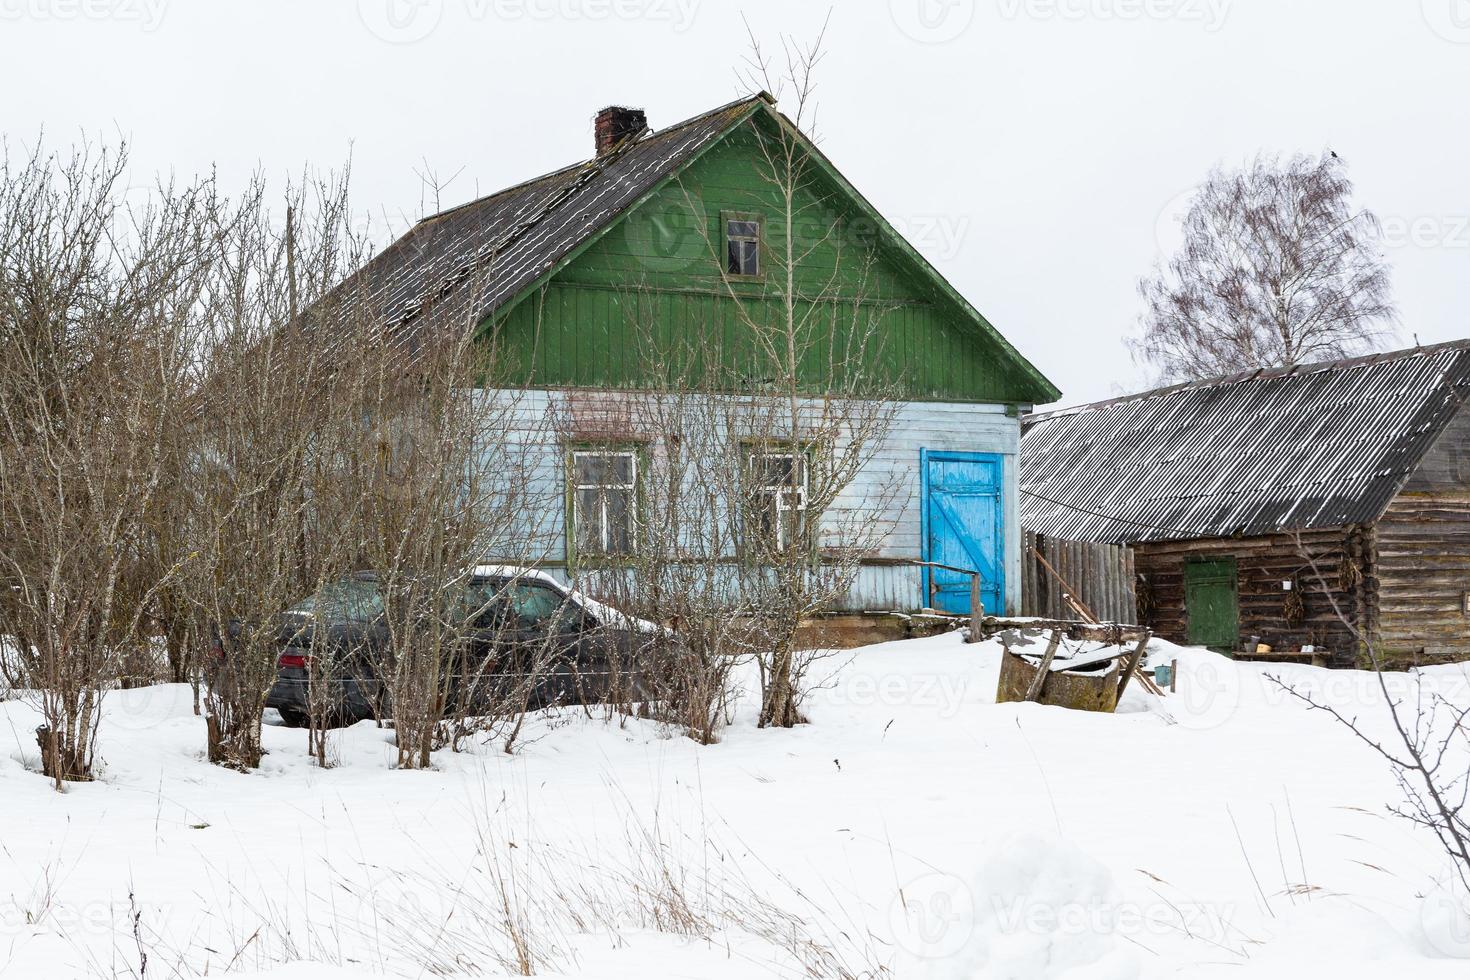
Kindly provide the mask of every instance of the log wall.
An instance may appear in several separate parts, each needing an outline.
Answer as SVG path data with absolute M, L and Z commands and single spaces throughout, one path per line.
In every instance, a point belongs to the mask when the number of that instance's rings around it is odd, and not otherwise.
M 1185 568 L 1190 559 L 1236 559 L 1239 619 L 1239 650 L 1252 635 L 1276 650 L 1297 650 L 1307 643 L 1330 652 L 1329 663 L 1337 668 L 1357 666 L 1360 646 L 1351 628 L 1334 612 L 1333 599 L 1349 623 L 1361 623 L 1366 612 L 1362 582 L 1368 553 L 1367 536 L 1357 529 L 1302 532 L 1301 536 L 1282 534 L 1240 539 L 1211 539 L 1171 542 L 1144 542 L 1133 545 L 1141 623 L 1172 642 L 1188 643 L 1188 614 L 1185 590 Z M 1291 580 L 1302 604 L 1294 611 L 1283 583 Z M 1314 572 L 1306 556 L 1315 561 L 1320 578 Z
M 1466 615 L 1466 593 L 1470 588 L 1470 414 L 1462 411 L 1446 427 L 1374 528 L 1373 543 L 1375 562 L 1367 581 L 1371 634 L 1384 664 L 1396 667 L 1470 659 L 1470 616 Z

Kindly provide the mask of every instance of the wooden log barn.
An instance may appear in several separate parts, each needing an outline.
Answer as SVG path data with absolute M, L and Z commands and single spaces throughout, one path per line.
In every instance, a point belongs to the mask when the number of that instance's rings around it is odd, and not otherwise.
M 1166 639 L 1255 657 L 1310 660 L 1340 667 L 1366 666 L 1369 641 L 1385 665 L 1399 666 L 1470 659 L 1470 414 L 1462 409 L 1470 389 L 1470 340 L 1332 362 L 1258 371 L 1168 387 L 1088 405 L 1027 417 L 1020 459 L 1021 524 L 1038 541 L 1124 544 L 1131 550 L 1139 621 Z

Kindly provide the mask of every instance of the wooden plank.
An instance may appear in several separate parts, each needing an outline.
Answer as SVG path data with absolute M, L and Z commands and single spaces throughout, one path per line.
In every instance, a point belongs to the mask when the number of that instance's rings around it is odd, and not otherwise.
M 1035 702 L 1041 694 L 1053 660 L 1062 640 L 1061 631 L 1053 630 L 1046 650 L 1043 656 L 1036 674 L 1025 696 L 1025 702 Z
M 1074 611 L 1083 618 L 1085 622 L 1095 624 L 1099 622 L 1096 616 L 1084 605 L 1079 600 L 1074 589 L 1065 578 L 1044 559 L 1041 559 L 1042 566 L 1057 579 L 1064 591 L 1064 598 Z
M 1146 634 L 1138 642 L 1133 652 L 1130 656 L 1119 683 L 1118 696 L 1120 700 L 1132 677 L 1137 670 L 1145 652 L 1150 637 Z
M 1061 631 L 1067 639 L 1112 645 L 1133 642 L 1141 638 L 1147 639 L 1151 634 L 1149 630 L 1140 626 L 1124 624 L 1089 624 L 1067 619 L 1047 619 L 1000 617 L 987 616 L 982 623 L 982 631 L 987 637 L 1011 631 L 1031 635 L 1038 635 L 1042 632 L 1052 630 Z

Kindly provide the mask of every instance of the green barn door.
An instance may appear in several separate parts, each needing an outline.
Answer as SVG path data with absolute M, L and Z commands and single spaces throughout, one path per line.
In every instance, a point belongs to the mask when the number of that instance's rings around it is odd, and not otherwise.
M 1232 558 L 1189 562 L 1186 566 L 1185 580 L 1189 643 L 1222 651 L 1233 651 L 1238 646 L 1238 609 L 1236 560 Z

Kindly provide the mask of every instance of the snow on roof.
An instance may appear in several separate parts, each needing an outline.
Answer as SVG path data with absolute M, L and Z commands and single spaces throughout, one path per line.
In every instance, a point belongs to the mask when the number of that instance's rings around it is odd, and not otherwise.
M 475 567 L 473 574 L 481 576 L 536 581 L 548 584 L 558 591 L 566 594 L 605 625 L 613 625 L 647 634 L 661 634 L 673 636 L 672 632 L 650 621 L 639 618 L 594 599 L 575 589 L 568 588 L 545 571 L 528 567 L 509 565 L 483 564 Z
M 1333 362 L 1260 371 L 1173 386 L 1113 400 L 1031 416 L 1026 420 L 1020 459 L 1021 523 L 1026 529 L 1061 539 L 1092 541 L 1180 540 L 1370 523 L 1377 519 L 1470 392 L 1470 340 Z
M 560 590 L 564 587 L 552 576 L 544 571 L 529 567 L 501 564 L 482 564 L 476 566 L 473 571 L 474 575 L 478 576 L 528 579 L 550 583 Z

